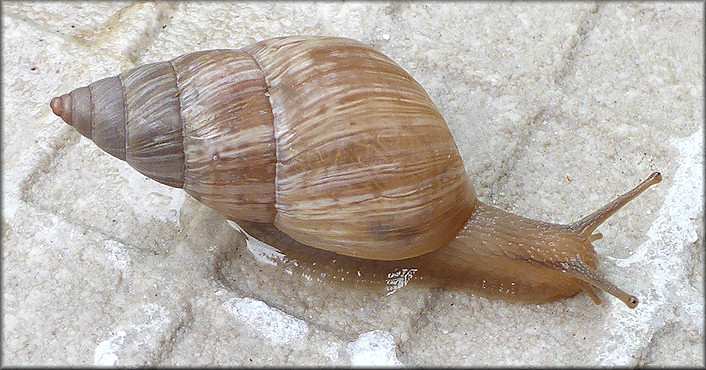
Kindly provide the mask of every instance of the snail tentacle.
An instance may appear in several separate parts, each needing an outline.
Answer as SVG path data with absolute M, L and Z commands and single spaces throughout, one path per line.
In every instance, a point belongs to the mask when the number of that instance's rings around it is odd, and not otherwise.
M 658 172 L 653 172 L 647 179 L 635 187 L 594 212 L 571 224 L 570 227 L 582 235 L 589 235 L 598 227 L 611 216 L 626 204 L 638 196 L 651 186 L 661 182 L 663 176 Z M 600 236 L 595 238 L 600 238 Z
M 571 263 L 561 264 L 561 267 L 565 269 L 567 274 L 575 277 L 591 285 L 583 290 L 598 304 L 600 304 L 600 299 L 596 302 L 597 295 L 592 288 L 594 287 L 604 291 L 609 294 L 614 296 L 626 304 L 630 308 L 635 308 L 638 303 L 638 299 L 634 296 L 625 292 L 609 281 L 601 274 L 581 261 L 574 261 Z

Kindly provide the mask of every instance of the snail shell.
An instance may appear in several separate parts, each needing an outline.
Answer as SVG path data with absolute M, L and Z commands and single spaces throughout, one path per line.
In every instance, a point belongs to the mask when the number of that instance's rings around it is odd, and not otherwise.
M 213 50 L 187 54 L 168 61 L 145 65 L 72 91 L 51 101 L 52 111 L 111 155 L 123 160 L 145 175 L 166 185 L 177 187 L 257 234 L 276 234 L 300 244 L 321 249 L 360 260 L 397 261 L 419 265 L 420 273 L 451 284 L 478 288 L 474 290 L 497 297 L 491 290 L 507 291 L 498 297 L 527 302 L 544 302 L 586 291 L 598 303 L 597 289 L 606 290 L 634 308 L 637 299 L 619 290 L 596 272 L 596 255 L 590 243 L 601 236 L 593 232 L 605 219 L 661 177 L 657 172 L 636 188 L 595 213 L 571 225 L 557 225 L 518 217 L 478 201 L 447 125 L 422 87 L 403 69 L 381 53 L 361 43 L 345 38 L 296 36 L 270 39 L 236 50 Z

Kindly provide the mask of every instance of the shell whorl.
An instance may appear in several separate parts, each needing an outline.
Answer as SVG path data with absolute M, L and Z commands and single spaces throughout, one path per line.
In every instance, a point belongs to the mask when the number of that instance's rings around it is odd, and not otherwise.
M 109 153 L 128 162 L 140 172 L 167 185 L 181 187 L 201 202 L 225 214 L 229 219 L 271 223 L 301 243 L 347 255 L 372 259 L 394 260 L 417 256 L 448 244 L 468 220 L 476 205 L 475 194 L 447 125 L 422 87 L 393 61 L 368 46 L 349 39 L 313 37 L 286 37 L 268 40 L 237 50 L 216 50 L 187 54 L 167 62 L 149 64 L 76 90 L 52 101 L 52 110 Z

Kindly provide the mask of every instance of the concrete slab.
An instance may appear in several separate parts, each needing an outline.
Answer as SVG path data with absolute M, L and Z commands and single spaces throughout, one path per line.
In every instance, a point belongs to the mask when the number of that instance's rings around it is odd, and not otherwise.
M 2 362 L 7 365 L 363 365 L 412 366 L 455 365 L 704 366 L 703 265 L 703 9 L 700 3 L 539 3 L 533 4 L 431 3 L 57 3 L 3 2 L 3 14 L 3 295 Z M 92 144 L 52 114 L 47 104 L 53 96 L 144 63 L 165 60 L 187 52 L 216 48 L 236 48 L 270 37 L 296 34 L 347 36 L 374 46 L 408 70 L 425 88 L 448 122 L 480 200 L 521 215 L 553 222 L 569 222 L 582 217 L 638 183 L 653 171 L 661 171 L 665 180 L 632 202 L 599 229 L 605 238 L 595 243 L 600 259 L 598 268 L 617 284 L 642 299 L 635 311 L 607 296 L 599 307 L 585 295 L 544 305 L 520 305 L 412 283 L 387 296 L 386 291 L 321 281 L 261 255 L 218 214 L 181 192 L 149 180 Z

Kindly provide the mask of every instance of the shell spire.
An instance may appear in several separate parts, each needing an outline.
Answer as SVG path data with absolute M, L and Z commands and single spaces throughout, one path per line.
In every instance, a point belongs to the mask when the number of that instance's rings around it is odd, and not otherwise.
M 54 113 L 86 137 L 93 140 L 100 148 L 119 159 L 124 160 L 134 168 L 150 178 L 167 185 L 182 188 L 184 181 L 184 155 L 182 145 L 182 124 L 180 119 L 176 79 L 169 61 L 141 66 L 117 76 L 106 78 L 76 89 L 67 94 L 52 99 L 50 106 Z
M 124 101 L 120 79 L 116 76 L 97 81 L 87 86 L 78 88 L 68 93 L 51 99 L 50 106 L 54 114 L 61 117 L 65 122 L 73 127 L 87 138 L 91 139 L 102 149 L 108 153 L 122 160 L 126 160 L 126 144 L 125 115 Z

